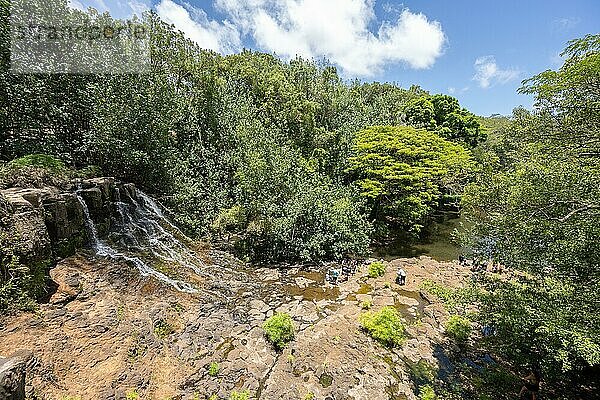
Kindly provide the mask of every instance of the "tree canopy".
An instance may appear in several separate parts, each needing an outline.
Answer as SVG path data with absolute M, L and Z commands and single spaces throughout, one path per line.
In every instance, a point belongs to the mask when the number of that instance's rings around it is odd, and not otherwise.
M 409 127 L 376 126 L 361 131 L 357 133 L 352 155 L 349 160 L 348 170 L 360 192 L 372 205 L 372 216 L 379 221 L 417 233 L 422 227 L 442 194 L 456 194 L 460 192 L 459 184 L 468 174 L 471 162 L 469 153 L 460 145 L 444 139 L 434 133 Z
M 490 257 L 519 273 L 505 281 L 492 279 L 484 284 L 486 294 L 482 303 L 481 318 L 499 331 L 491 342 L 513 359 L 522 364 L 538 364 L 548 375 L 549 380 L 575 376 L 600 365 L 600 321 L 598 310 L 600 287 L 600 246 L 597 238 L 600 233 L 600 155 L 597 145 L 600 141 L 599 107 L 600 103 L 600 36 L 596 35 L 572 41 L 563 54 L 566 58 L 564 65 L 556 71 L 546 71 L 524 82 L 521 92 L 534 94 L 536 99 L 534 113 L 517 108 L 511 121 L 495 134 L 499 140 L 487 147 L 486 163 L 477 181 L 468 186 L 463 201 L 467 217 L 472 224 L 467 244 L 474 253 L 483 257 Z

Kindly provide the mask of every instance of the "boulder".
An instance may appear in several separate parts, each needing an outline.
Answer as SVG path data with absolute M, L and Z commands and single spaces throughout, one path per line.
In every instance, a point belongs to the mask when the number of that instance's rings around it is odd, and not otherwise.
M 25 400 L 25 381 L 27 364 L 32 357 L 32 353 L 24 350 L 19 350 L 11 355 L 10 357 L 0 359 L 0 399 L 7 400 Z

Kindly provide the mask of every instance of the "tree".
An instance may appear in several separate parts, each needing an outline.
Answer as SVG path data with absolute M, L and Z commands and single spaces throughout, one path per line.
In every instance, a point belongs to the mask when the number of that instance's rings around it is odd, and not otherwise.
M 401 108 L 406 122 L 412 126 L 419 128 L 424 128 L 435 132 L 445 138 L 473 147 L 485 139 L 485 133 L 477 117 L 465 109 L 460 107 L 458 100 L 451 96 L 440 94 L 436 94 L 431 96 L 427 95 L 419 97 L 409 101 Z
M 600 126 L 598 116 L 600 93 L 600 35 L 594 35 L 570 42 L 564 54 L 568 58 L 558 71 L 546 71 L 526 81 L 521 91 L 536 95 L 534 113 L 516 110 L 511 122 L 499 135 L 510 139 L 512 150 L 491 158 L 475 183 L 469 186 L 464 197 L 465 214 L 471 227 L 468 232 L 466 245 L 478 256 L 493 259 L 516 272 L 507 280 L 490 279 L 482 283 L 486 295 L 481 303 L 480 317 L 485 323 L 495 327 L 497 334 L 490 339 L 491 344 L 518 364 L 540 364 L 550 382 L 575 377 L 600 366 L 600 320 L 598 309 L 600 302 L 600 245 L 597 238 L 600 233 L 600 154 L 597 147 L 600 142 Z
M 418 233 L 435 206 L 442 193 L 457 193 L 460 189 L 460 184 L 471 166 L 470 155 L 462 146 L 443 139 L 434 133 L 409 127 L 376 126 L 357 132 L 353 153 L 349 160 L 348 172 L 364 198 L 368 200 L 372 210 L 372 217 L 390 227 L 398 227 L 410 232 Z

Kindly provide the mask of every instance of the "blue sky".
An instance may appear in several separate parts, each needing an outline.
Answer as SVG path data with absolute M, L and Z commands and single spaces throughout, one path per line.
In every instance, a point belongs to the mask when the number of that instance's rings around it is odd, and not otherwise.
M 132 10 L 155 9 L 161 17 L 174 25 L 202 46 L 224 53 L 237 52 L 243 47 L 275 53 L 286 59 L 298 54 L 308 57 L 327 58 L 338 67 L 345 78 L 358 78 L 368 81 L 390 81 L 405 87 L 416 84 L 433 93 L 448 93 L 458 98 L 462 105 L 479 115 L 510 114 L 513 108 L 520 105 L 531 108 L 532 98 L 515 93 L 522 80 L 546 69 L 559 67 L 562 63 L 559 54 L 568 40 L 600 31 L 600 0 L 505 0 L 501 1 L 417 0 L 395 1 L 345 0 L 70 0 L 74 7 L 92 6 L 102 11 L 110 11 L 116 17 L 126 17 Z

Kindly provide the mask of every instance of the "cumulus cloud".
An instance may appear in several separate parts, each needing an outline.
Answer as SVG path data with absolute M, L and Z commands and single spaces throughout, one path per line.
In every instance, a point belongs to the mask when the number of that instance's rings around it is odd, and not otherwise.
M 504 84 L 518 78 L 520 71 L 515 69 L 501 69 L 497 64 L 494 56 L 489 55 L 477 58 L 474 64 L 474 67 L 476 72 L 473 78 L 479 85 L 480 87 L 485 89 L 496 84 Z
M 369 0 L 249 0 L 244 2 L 237 0 L 215 0 L 215 7 L 230 17 L 233 22 L 244 35 L 250 35 L 259 48 L 289 59 L 298 55 L 307 58 L 318 58 L 325 57 L 340 67 L 346 74 L 364 76 L 372 75 L 380 71 L 386 64 L 403 63 L 414 69 L 430 68 L 442 53 L 445 37 L 441 25 L 420 13 L 414 13 L 407 9 L 402 10 L 394 21 L 377 22 L 374 10 L 374 2 Z M 377 26 L 376 31 L 370 31 L 369 26 Z
M 238 30 L 233 24 L 226 20 L 221 22 L 209 18 L 204 10 L 196 8 L 186 3 L 178 4 L 171 0 L 163 0 L 156 6 L 156 10 L 159 16 L 166 22 L 173 25 L 180 30 L 190 39 L 194 41 L 203 48 L 213 50 L 222 53 L 232 53 L 241 50 L 241 39 Z

